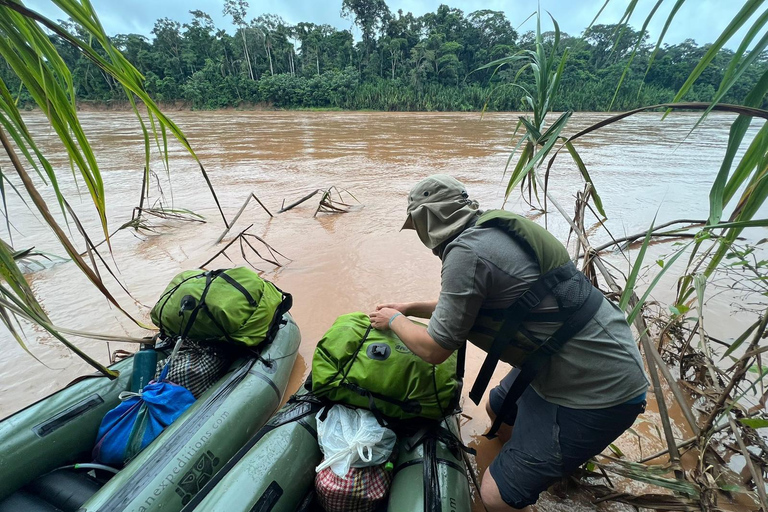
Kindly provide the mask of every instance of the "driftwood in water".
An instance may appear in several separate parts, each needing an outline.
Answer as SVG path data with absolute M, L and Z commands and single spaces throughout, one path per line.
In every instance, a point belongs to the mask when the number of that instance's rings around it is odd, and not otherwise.
M 347 194 L 359 203 L 355 197 L 347 189 L 340 189 L 335 186 L 333 186 L 323 191 L 323 195 L 313 217 L 316 217 L 318 213 L 347 213 L 353 205 L 343 202 L 342 192 Z M 335 191 L 339 197 L 339 201 L 334 201 L 332 193 Z
M 316 217 L 318 213 L 347 213 L 352 205 L 345 203 L 341 193 L 345 193 L 360 203 L 348 190 L 339 188 L 334 185 L 326 189 L 317 189 L 303 197 L 297 201 L 285 207 L 285 201 L 283 201 L 283 205 L 277 213 L 283 213 L 307 201 L 319 193 L 322 193 L 321 198 L 315 211 L 312 217 Z M 332 198 L 334 192 L 340 197 L 337 201 Z
M 226 252 L 234 243 L 239 242 L 241 255 L 246 262 L 257 271 L 261 271 L 249 261 L 245 250 L 246 246 L 258 257 L 263 261 L 271 264 L 277 267 L 281 267 L 284 265 L 278 261 L 281 258 L 291 262 L 292 260 L 275 249 L 259 236 L 247 232 L 254 226 L 251 224 L 230 241 L 225 247 L 220 250 L 205 262 L 198 267 L 202 269 L 218 257 L 223 256 L 231 261 Z M 264 245 L 264 250 L 268 251 L 268 256 L 263 256 L 255 246 L 252 240 Z
M 241 207 L 229 225 L 225 229 L 213 245 L 220 243 L 227 234 L 236 223 L 239 218 L 251 200 L 252 199 L 256 201 L 264 210 L 270 217 L 274 217 L 271 213 L 266 207 L 258 198 L 254 193 L 250 193 Z
M 315 195 L 321 192 L 321 189 L 317 189 L 295 202 L 285 207 L 285 199 L 281 208 L 277 213 L 279 214 L 290 210 L 295 207 L 305 202 L 311 198 Z
M 696 227 L 700 227 L 706 224 L 705 220 L 678 219 L 653 227 L 652 237 L 686 237 L 681 231 Z M 604 244 L 592 249 L 598 253 L 610 247 L 619 245 L 624 242 L 634 242 L 646 237 L 648 230 L 619 238 L 614 239 L 610 242 Z M 685 226 L 671 231 L 660 233 L 657 231 L 676 224 L 685 224 Z

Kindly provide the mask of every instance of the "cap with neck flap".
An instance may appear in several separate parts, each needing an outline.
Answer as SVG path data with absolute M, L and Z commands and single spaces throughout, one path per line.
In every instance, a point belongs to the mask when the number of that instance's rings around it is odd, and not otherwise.
M 450 176 L 442 174 L 436 174 L 428 177 L 416 184 L 409 193 L 407 210 L 408 216 L 401 229 L 415 229 L 426 248 L 433 249 L 445 241 L 462 231 L 466 225 L 478 212 L 478 201 L 470 200 L 465 187 L 461 182 Z

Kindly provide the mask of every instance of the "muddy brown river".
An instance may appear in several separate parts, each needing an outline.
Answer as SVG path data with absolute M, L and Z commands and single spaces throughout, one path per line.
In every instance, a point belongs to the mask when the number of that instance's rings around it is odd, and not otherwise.
M 420 244 L 414 231 L 398 231 L 405 217 L 406 194 L 412 184 L 431 173 L 448 173 L 463 181 L 483 208 L 499 208 L 503 202 L 503 175 L 517 114 L 242 112 L 178 112 L 171 116 L 183 129 L 209 173 L 227 217 L 231 219 L 251 192 L 273 212 L 318 188 L 338 187 L 349 190 L 361 204 L 345 214 L 315 214 L 316 198 L 271 219 L 257 204 L 250 204 L 224 241 L 246 228 L 292 260 L 279 269 L 246 252 L 249 260 L 280 287 L 294 295 L 293 313 L 302 333 L 302 345 L 288 392 L 293 392 L 309 371 L 314 345 L 338 315 L 353 311 L 370 311 L 379 302 L 435 299 L 440 289 L 440 261 Z M 577 145 L 601 195 L 609 218 L 606 224 L 615 237 L 647 229 L 656 214 L 658 223 L 679 218 L 707 218 L 709 188 L 724 153 L 731 116 L 714 115 L 689 136 L 697 114 L 674 114 L 662 122 L 659 114 L 639 115 L 583 138 Z M 120 230 L 112 239 L 113 265 L 132 298 L 102 271 L 108 286 L 127 310 L 149 323 L 149 310 L 170 279 L 179 271 L 198 267 L 224 246 L 213 244 L 225 227 L 195 163 L 179 144 L 170 144 L 170 182 L 159 157 L 153 157 L 152 197 L 167 206 L 190 209 L 206 218 L 205 224 L 148 219 L 154 231 Z M 80 118 L 91 140 L 105 183 L 110 231 L 129 220 L 140 195 L 144 148 L 135 115 L 125 112 L 83 112 Z M 44 363 L 35 362 L 6 332 L 0 333 L 0 418 L 43 397 L 92 369 L 37 328 L 25 327 L 27 348 Z M 147 333 L 108 304 L 72 263 L 52 261 L 43 268 L 31 267 L 27 277 L 55 325 L 102 333 L 142 336 Z M 58 172 L 61 187 L 94 239 L 101 239 L 94 209 L 87 194 L 80 199 L 67 162 L 41 114 L 32 112 L 25 117 Z M 15 196 L 9 195 L 12 243 L 16 249 L 31 247 L 61 257 L 64 253 L 46 226 Z M 754 320 L 733 306 L 741 297 L 713 291 L 706 326 L 711 335 L 730 341 Z M 648 411 L 618 444 L 630 458 L 662 450 L 655 405 L 650 398 Z M 480 440 L 489 423 L 483 411 L 464 397 L 463 440 L 479 449 L 478 466 L 484 469 L 499 449 L 498 441 Z M 565 152 L 556 161 L 550 177 L 552 194 L 571 212 L 575 193 L 583 188 L 580 175 Z M 592 510 L 588 501 L 545 494 L 539 510 Z M 73 338 L 85 351 L 106 363 L 111 351 L 132 346 Z M 576 114 L 565 132 L 572 133 L 604 118 L 607 114 Z M 483 357 L 478 350 L 469 350 L 466 389 L 470 389 Z M 567 227 L 553 208 L 547 226 L 563 241 L 568 235 Z M 649 263 L 674 250 L 668 243 L 652 247 Z M 671 297 L 674 280 L 660 285 L 656 297 Z M 235 264 L 245 264 L 238 245 L 226 252 Z M 673 425 L 678 439 L 690 437 L 682 419 Z M 611 262 L 627 274 L 630 263 L 616 255 Z M 509 201 L 507 208 L 525 214 L 529 210 L 519 201 Z M 207 268 L 233 266 L 225 257 L 220 257 Z M 751 241 L 767 236 L 761 228 L 749 234 Z M 609 239 L 602 231 L 595 232 L 594 245 Z M 495 382 L 509 369 L 500 364 Z M 614 503 L 602 509 L 624 510 Z

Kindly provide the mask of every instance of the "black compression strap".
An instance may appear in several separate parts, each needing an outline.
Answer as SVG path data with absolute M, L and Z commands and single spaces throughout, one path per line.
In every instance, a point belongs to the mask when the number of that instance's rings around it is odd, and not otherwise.
M 489 439 L 494 439 L 505 417 L 505 412 L 515 405 L 548 358 L 541 355 L 536 356 L 536 352 L 523 367 L 507 393 L 502 403 L 501 410 L 498 412 L 489 432 L 484 435 Z
M 220 277 L 229 284 L 243 294 L 251 306 L 256 306 L 257 302 L 247 290 L 245 287 L 244 287 L 232 277 L 226 274 L 226 271 L 223 271 L 217 276 Z
M 603 303 L 604 297 L 596 288 L 591 287 L 589 295 L 580 308 L 573 313 L 561 326 L 556 332 L 552 334 L 538 350 L 550 355 L 561 349 L 563 345 L 585 327 L 589 321 L 593 318 Z
M 326 380 L 326 384 L 313 391 L 315 395 L 320 396 L 334 385 L 334 382 L 337 377 L 341 376 L 341 381 L 342 383 L 347 380 L 347 376 L 350 370 L 372 329 L 372 325 L 369 324 L 355 351 L 346 364 L 346 366 L 339 368 L 331 378 Z
M 219 274 L 215 272 L 208 272 L 206 275 L 206 283 L 198 303 L 192 311 L 183 331 L 180 334 L 181 338 L 186 339 L 194 323 L 199 312 L 205 305 L 205 299 L 210 288 L 211 283 Z M 183 311 L 179 311 L 180 315 L 183 315 Z
M 437 459 L 437 442 L 435 438 L 430 438 L 424 443 L 423 452 L 424 456 L 423 473 L 424 507 L 425 512 L 442 512 L 442 500 L 440 495 L 439 474 Z
M 267 332 L 265 339 L 260 345 L 266 346 L 272 342 L 276 336 L 285 315 L 291 308 L 293 304 L 292 294 L 284 292 L 275 286 L 275 287 L 282 295 L 282 302 L 277 307 L 270 326 Z
M 171 298 L 174 292 L 176 292 L 183 284 L 192 279 L 198 278 L 204 274 L 204 273 L 191 276 L 184 279 L 174 287 L 164 293 L 160 298 L 157 303 L 163 302 L 158 313 L 158 320 L 160 333 L 166 334 L 163 324 L 163 312 L 168 302 Z
M 537 307 L 545 297 L 551 294 L 553 289 L 560 283 L 570 279 L 578 270 L 571 261 L 550 271 L 539 277 L 522 296 L 506 309 L 504 322 L 496 335 L 480 370 L 477 378 L 469 394 L 470 398 L 475 404 L 479 404 L 483 394 L 487 388 L 493 373 L 501 356 L 518 330 L 523 321 L 527 317 L 531 310 Z
M 369 399 L 369 403 L 370 405 L 375 398 L 395 405 L 406 413 L 417 414 L 421 412 L 421 407 L 417 400 L 403 401 L 399 400 L 371 391 L 348 381 L 342 383 L 341 386 Z
M 520 373 L 508 391 L 506 396 L 489 432 L 484 436 L 489 439 L 493 439 L 506 416 L 505 412 L 515 405 L 526 389 L 536 376 L 539 371 L 549 359 L 551 355 L 558 351 L 563 345 L 585 327 L 588 322 L 593 318 L 601 306 L 604 299 L 603 294 L 593 287 L 584 303 L 553 335 L 549 337 L 539 349 L 531 355 L 522 367 Z
M 466 341 L 459 350 L 457 357 L 456 375 L 459 381 L 463 381 L 464 376 L 465 372 L 467 343 Z

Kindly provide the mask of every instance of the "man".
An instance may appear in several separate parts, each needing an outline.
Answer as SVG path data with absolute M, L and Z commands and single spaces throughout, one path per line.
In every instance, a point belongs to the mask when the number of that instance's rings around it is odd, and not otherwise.
M 627 429 L 644 409 L 648 383 L 636 344 L 622 312 L 600 294 L 572 264 L 564 247 L 553 236 L 531 221 L 504 211 L 481 212 L 460 182 L 447 175 L 433 175 L 416 184 L 409 194 L 405 229 L 414 229 L 426 247 L 442 259 L 441 290 L 438 301 L 382 304 L 370 316 L 373 328 L 393 330 L 412 352 L 433 365 L 445 361 L 454 350 L 461 350 L 468 338 L 490 354 L 469 397 L 478 402 L 498 358 L 516 366 L 490 394 L 487 409 L 505 445 L 482 477 L 481 496 L 489 511 L 527 510 L 543 490 L 600 452 Z M 427 328 L 409 321 L 404 316 L 431 318 Z

